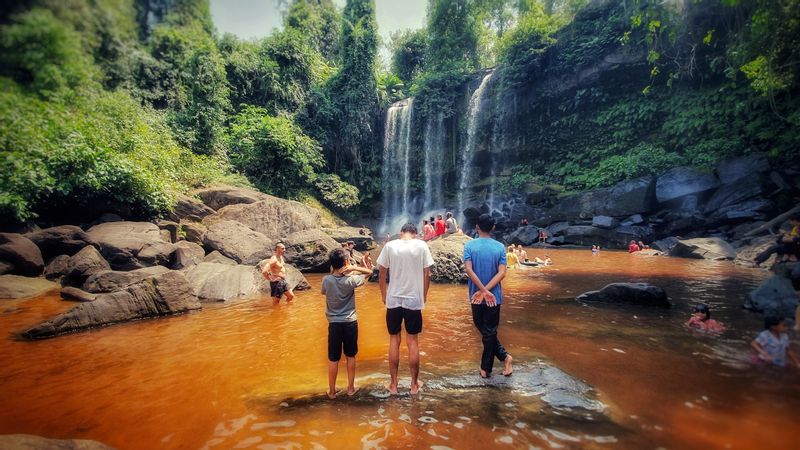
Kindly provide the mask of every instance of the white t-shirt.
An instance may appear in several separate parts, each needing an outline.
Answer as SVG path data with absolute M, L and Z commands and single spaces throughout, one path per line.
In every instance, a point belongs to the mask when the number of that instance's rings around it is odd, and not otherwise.
M 417 239 L 404 240 L 398 239 L 387 242 L 375 263 L 386 268 L 390 270 L 386 302 L 387 309 L 401 307 L 412 310 L 422 310 L 424 306 L 424 296 L 423 269 L 431 266 L 434 262 L 428 246 L 424 241 Z

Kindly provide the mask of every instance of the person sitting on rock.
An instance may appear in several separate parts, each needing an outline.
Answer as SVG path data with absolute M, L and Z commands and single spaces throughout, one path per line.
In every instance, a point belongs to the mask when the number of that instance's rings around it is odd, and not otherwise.
M 792 255 L 796 259 L 800 260 L 800 213 L 796 213 L 791 216 L 789 220 L 792 227 L 788 233 L 782 233 L 777 236 L 776 243 L 757 255 L 754 260 L 754 265 L 759 265 L 766 261 L 775 252 L 778 256 L 778 262 L 782 262 L 789 259 Z
M 275 252 L 264 267 L 261 273 L 270 283 L 271 296 L 275 304 L 279 302 L 282 296 L 286 296 L 287 302 L 291 302 L 294 297 L 293 291 L 289 286 L 286 280 L 286 276 L 284 255 L 286 249 L 284 243 L 278 243 L 275 247 Z
M 640 251 L 641 249 L 634 240 L 631 240 L 629 244 L 629 253 L 632 253 Z
M 786 356 L 790 359 L 797 368 L 800 368 L 800 362 L 790 347 L 790 345 L 785 318 L 776 316 L 767 316 L 765 319 L 765 329 L 752 341 L 751 345 L 757 352 L 758 359 L 762 362 L 782 367 L 786 366 Z
M 437 237 L 442 235 L 445 233 L 446 229 L 446 225 L 442 215 L 438 214 L 436 218 L 435 224 L 434 224 Z
M 446 228 L 445 233 L 449 235 L 454 234 L 460 231 L 456 220 L 451 212 L 447 212 L 446 215 L 447 218 L 445 222 Z
M 436 233 L 434 228 L 432 224 L 433 221 L 423 220 L 423 239 L 424 241 L 428 241 L 432 239 L 436 236 Z
M 640 250 L 650 249 L 649 245 L 644 244 L 643 241 L 639 240 L 637 244 L 638 245 Z
M 699 303 L 694 308 L 692 317 L 686 322 L 686 326 L 703 331 L 714 332 L 722 332 L 725 328 L 723 324 L 711 318 L 711 314 L 709 306 L 704 303 Z

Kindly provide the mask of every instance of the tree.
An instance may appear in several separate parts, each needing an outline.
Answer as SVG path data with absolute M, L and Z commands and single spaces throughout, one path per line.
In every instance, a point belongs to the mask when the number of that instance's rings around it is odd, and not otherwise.
M 364 182 L 364 175 L 377 169 L 375 145 L 374 121 L 378 111 L 377 83 L 375 70 L 378 40 L 374 0 L 348 0 L 343 12 L 342 32 L 340 41 L 339 72 L 329 81 L 329 95 L 337 112 L 333 126 L 334 138 L 330 140 L 329 161 L 337 172 L 347 180 L 357 185 Z
M 417 75 L 423 70 L 425 63 L 425 55 L 428 44 L 427 30 L 425 28 L 416 30 L 400 30 L 393 32 L 390 36 L 389 49 L 392 55 L 391 64 L 391 70 L 404 84 L 410 84 Z
M 479 29 L 479 22 L 475 15 L 475 0 L 430 0 L 428 7 L 427 28 L 429 36 L 429 44 L 426 58 L 428 69 L 433 72 L 442 72 L 450 70 L 454 70 L 463 72 L 476 70 L 480 67 L 478 53 Z
M 341 24 L 341 15 L 331 0 L 295 0 L 289 7 L 284 18 L 284 28 L 295 30 L 307 39 L 310 46 L 319 52 L 322 57 L 330 63 L 334 62 L 338 53 Z

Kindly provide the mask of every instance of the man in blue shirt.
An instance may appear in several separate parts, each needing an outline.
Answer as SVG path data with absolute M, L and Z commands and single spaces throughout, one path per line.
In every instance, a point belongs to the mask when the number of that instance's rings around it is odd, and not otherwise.
M 504 363 L 503 375 L 508 376 L 512 374 L 512 358 L 503 347 L 497 337 L 497 330 L 499 323 L 502 294 L 501 282 L 506 273 L 506 254 L 504 245 L 490 237 L 495 225 L 494 219 L 489 214 L 483 214 L 478 219 L 476 229 L 479 237 L 466 243 L 464 247 L 464 259 L 466 272 L 468 276 L 469 295 L 471 303 L 473 322 L 482 335 L 483 351 L 481 360 L 480 373 L 482 377 L 487 378 L 492 374 L 494 356 Z

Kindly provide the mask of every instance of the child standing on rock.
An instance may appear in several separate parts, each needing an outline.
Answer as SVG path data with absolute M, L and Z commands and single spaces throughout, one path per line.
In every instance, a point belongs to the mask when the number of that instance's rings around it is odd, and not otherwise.
M 365 275 L 372 275 L 372 268 L 349 265 L 350 254 L 344 248 L 332 250 L 329 260 L 333 272 L 323 278 L 322 287 L 322 292 L 326 297 L 326 316 L 328 320 L 328 357 L 329 361 L 328 372 L 329 388 L 327 394 L 330 399 L 334 399 L 336 395 L 336 380 L 338 373 L 338 366 L 343 351 L 346 356 L 348 380 L 347 395 L 352 396 L 356 391 L 354 384 L 355 372 L 355 357 L 358 351 L 358 331 L 357 316 L 355 306 L 355 289 L 365 284 Z M 359 274 L 349 275 L 354 272 Z

